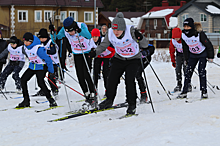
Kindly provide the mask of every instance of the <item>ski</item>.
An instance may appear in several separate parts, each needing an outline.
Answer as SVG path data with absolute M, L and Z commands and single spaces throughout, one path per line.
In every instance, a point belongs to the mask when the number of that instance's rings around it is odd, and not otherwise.
M 86 100 L 84 99 L 82 100 L 75 101 L 77 102 L 75 103 L 80 102 L 84 102 Z M 107 98 L 105 97 L 100 100 L 103 101 Z
M 45 101 L 36 101 L 37 104 L 41 104 L 46 103 L 49 101 L 47 100 Z
M 36 114 L 37 113 L 50 110 L 55 109 L 59 107 L 64 107 L 62 106 L 53 106 L 55 107 L 50 107 L 46 109 L 40 110 L 35 110 Z
M 82 112 L 80 112 L 76 114 L 74 114 L 60 118 L 52 120 L 47 121 L 49 122 L 54 122 L 61 121 L 73 118 L 79 117 L 85 115 L 87 115 L 100 112 L 110 110 L 121 108 L 126 107 L 129 105 L 126 103 L 120 103 L 122 104 L 117 104 L 109 108 L 105 109 L 100 109 L 94 108 L 96 109 L 89 110 Z
M 128 114 L 124 115 L 120 117 L 116 118 L 118 119 L 122 119 L 127 118 L 134 116 L 138 116 L 138 114 Z
M 1 92 L 0 93 L 1 95 L 2 93 L 3 92 L 4 94 L 13 93 L 22 94 L 22 92 L 20 91 L 3 91 Z
M 192 103 L 196 101 L 201 101 L 209 99 L 210 98 L 199 98 L 201 99 L 189 100 L 185 100 L 185 103 Z
M 12 99 L 16 99 L 23 98 L 23 96 L 19 96 L 21 97 L 9 97 Z
M 29 107 L 16 107 L 11 109 L 14 109 L 19 110 L 29 108 L 34 108 L 31 106 Z M 6 111 L 10 109 L 3 109 L 1 110 L 0 111 Z

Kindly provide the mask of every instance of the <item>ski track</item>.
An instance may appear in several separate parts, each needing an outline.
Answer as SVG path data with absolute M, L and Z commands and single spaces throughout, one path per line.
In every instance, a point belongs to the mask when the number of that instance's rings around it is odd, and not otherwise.
M 214 89 L 216 94 L 213 94 L 208 87 L 209 100 L 197 101 L 190 103 L 185 103 L 185 99 L 179 100 L 178 99 L 170 101 L 157 80 L 149 66 L 145 71 L 150 91 L 155 110 L 155 113 L 152 112 L 151 104 L 142 104 L 137 107 L 137 112 L 138 116 L 122 119 L 116 119 L 126 113 L 126 108 L 124 108 L 93 114 L 58 122 L 47 122 L 47 121 L 65 116 L 64 113 L 70 111 L 67 100 L 64 88 L 62 84 L 57 103 L 65 107 L 59 107 L 59 108 L 39 113 L 33 111 L 48 108 L 48 103 L 38 104 L 34 101 L 45 101 L 46 97 L 30 97 L 33 108 L 18 110 L 12 108 L 16 106 L 23 100 L 22 98 L 6 100 L 3 95 L 0 95 L 0 109 L 9 109 L 6 111 L 0 111 L 1 120 L 0 121 L 0 146 L 51 146 L 101 146 L 105 145 L 108 146 L 143 146 L 147 145 L 154 146 L 159 146 L 163 145 L 168 146 L 218 146 L 220 142 L 219 138 L 220 134 L 219 127 L 220 129 L 220 104 L 219 95 L 220 91 Z M 152 65 L 167 91 L 172 91 L 176 84 L 175 75 L 175 71 L 170 62 L 152 62 Z M 213 64 L 207 63 L 207 79 L 211 84 L 220 86 L 220 68 Z M 67 87 L 68 96 L 70 100 L 71 110 L 76 110 L 80 108 L 82 103 L 73 102 L 84 98 Z M 189 101 L 198 99 L 200 98 L 199 83 L 198 75 L 194 74 L 192 80 L 193 85 L 196 86 L 192 93 L 188 93 Z M 120 103 L 125 101 L 125 88 L 124 81 L 120 80 L 121 82 L 118 87 L 117 94 L 114 103 Z M 65 83 L 81 93 L 82 92 L 78 84 L 66 75 Z M 10 74 L 7 80 L 6 85 L 7 90 L 15 90 L 14 82 Z M 36 93 L 35 86 L 35 76 L 28 83 L 30 95 Z M 99 93 L 102 98 L 104 94 L 103 80 L 99 80 Z M 75 72 L 75 68 L 69 68 L 71 72 L 69 72 L 73 77 L 77 79 Z M 17 94 L 6 94 L 7 98 L 22 96 Z M 174 93 L 171 99 L 175 99 L 178 93 Z M 24 72 L 27 67 L 26 63 L 20 75 Z M 220 59 L 215 59 L 215 63 L 220 63 Z M 139 89 L 137 85 L 137 92 L 139 96 Z M 60 115 L 52 115 L 52 113 L 57 113 Z M 156 93 L 158 89 L 160 95 Z

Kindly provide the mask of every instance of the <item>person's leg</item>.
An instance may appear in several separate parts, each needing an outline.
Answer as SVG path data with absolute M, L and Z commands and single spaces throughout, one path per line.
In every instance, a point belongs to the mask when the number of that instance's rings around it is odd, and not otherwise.
M 175 70 L 176 74 L 177 86 L 174 88 L 174 92 L 181 91 L 182 85 L 182 57 L 180 56 L 176 56 L 176 66 Z
M 101 69 L 101 65 L 102 59 L 98 58 L 95 58 L 94 61 L 94 83 L 96 86 L 97 89 L 98 87 L 98 74 L 99 74 Z
M 54 68 L 54 75 L 48 75 L 48 79 L 49 77 L 48 81 L 50 85 L 53 95 L 56 96 L 58 94 L 58 90 L 55 78 L 56 78 L 56 74 L 59 73 L 57 71 L 57 67 L 54 65 L 53 64 Z
M 144 78 L 142 76 L 143 71 L 142 66 L 139 66 L 137 70 L 136 77 L 136 78 L 138 82 L 139 87 L 141 95 L 141 100 L 140 98 L 141 103 L 143 103 L 147 101 L 146 87 L 144 82 Z
M 7 65 L 0 76 L 0 88 L 3 89 L 4 89 L 7 78 L 12 72 L 14 68 L 12 67 L 14 66 L 8 65 Z
M 102 71 L 104 82 L 105 90 L 107 87 L 107 83 L 108 79 L 106 78 L 108 78 L 109 70 L 109 58 L 104 58 L 102 59 L 103 61 L 103 71 Z
M 22 69 L 20 66 L 14 66 L 13 74 L 12 77 L 15 81 L 16 89 L 21 90 L 21 80 L 19 76 L 19 74 Z
M 198 70 L 200 82 L 200 86 L 201 96 L 202 98 L 206 98 L 208 97 L 207 92 L 207 83 L 206 70 L 206 66 L 207 62 L 206 58 L 200 58 L 199 61 Z
M 2 69 L 4 64 L 2 63 L 0 63 L 0 75 L 2 73 Z

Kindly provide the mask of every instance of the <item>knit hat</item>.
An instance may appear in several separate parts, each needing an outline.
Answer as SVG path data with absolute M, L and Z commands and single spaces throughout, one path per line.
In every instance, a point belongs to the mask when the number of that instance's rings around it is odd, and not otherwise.
M 172 38 L 181 38 L 182 32 L 180 28 L 174 28 L 172 31 Z
M 28 32 L 26 32 L 23 37 L 23 40 L 31 42 L 33 42 L 34 38 L 32 33 Z
M 72 17 L 67 17 L 63 22 L 64 27 L 66 32 L 70 32 L 74 30 L 76 31 L 77 28 L 78 30 L 78 25 L 77 24 Z
M 112 24 L 112 29 L 120 30 L 124 31 L 126 28 L 126 26 L 123 13 L 121 12 L 119 12 L 115 15 L 117 16 L 113 19 Z
M 38 38 L 48 38 L 49 36 L 47 30 L 48 29 L 43 28 L 41 29 L 40 29 L 39 33 L 37 35 Z
M 194 22 L 195 21 L 191 18 L 188 18 L 184 20 L 183 25 L 183 26 L 187 25 L 191 27 L 193 29 L 195 29 Z
M 95 36 L 96 36 L 100 37 L 100 33 L 99 29 L 95 28 L 94 28 L 91 33 L 92 37 Z
M 18 40 L 16 36 L 12 36 L 9 41 L 9 43 L 18 44 Z

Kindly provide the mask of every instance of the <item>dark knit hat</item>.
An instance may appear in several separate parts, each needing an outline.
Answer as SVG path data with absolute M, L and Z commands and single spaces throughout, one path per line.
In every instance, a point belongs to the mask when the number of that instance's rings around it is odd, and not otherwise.
M 100 33 L 99 29 L 95 28 L 91 31 L 92 38 L 93 36 L 97 36 L 100 37 Z
M 16 36 L 12 36 L 9 41 L 9 43 L 18 44 L 18 40 Z
M 184 20 L 183 25 L 183 26 L 187 25 L 191 27 L 193 29 L 195 29 L 194 22 L 195 21 L 191 18 L 188 18 Z
M 37 35 L 38 38 L 48 38 L 49 37 L 47 29 L 43 28 L 41 29 L 40 29 L 39 33 Z
M 26 32 L 23 37 L 23 40 L 31 42 L 33 42 L 34 38 L 32 33 L 28 32 Z
M 76 31 L 77 28 L 78 30 L 78 25 L 77 24 L 72 17 L 67 17 L 63 22 L 64 27 L 66 32 L 70 32 L 74 30 Z
M 112 24 L 112 29 L 120 30 L 124 31 L 126 28 L 126 26 L 123 13 L 121 12 L 119 12 L 115 15 L 117 16 L 113 19 Z

